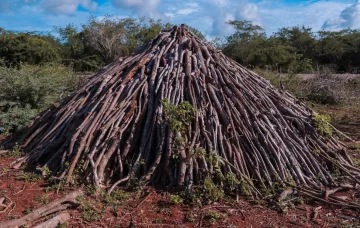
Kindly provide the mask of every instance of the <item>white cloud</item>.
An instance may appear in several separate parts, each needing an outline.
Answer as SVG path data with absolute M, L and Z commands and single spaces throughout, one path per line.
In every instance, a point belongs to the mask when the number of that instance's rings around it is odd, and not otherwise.
M 22 4 L 26 3 L 27 4 L 35 2 L 37 0 L 0 0 L 0 11 L 3 12 L 8 12 L 15 9 L 19 8 Z
M 183 9 L 177 10 L 176 13 L 178 15 L 188 15 L 192 13 L 196 12 L 199 10 L 192 8 L 185 8 Z
M 340 15 L 336 18 L 332 18 L 328 20 L 325 21 L 322 27 L 322 28 L 327 29 L 338 29 L 349 28 L 360 27 L 360 0 L 354 4 L 348 5 L 341 11 Z
M 228 35 L 235 30 L 225 22 L 232 20 L 247 20 L 264 27 L 269 35 L 273 32 L 277 32 L 279 28 L 305 25 L 318 32 L 321 28 L 332 29 L 339 29 L 347 27 L 359 28 L 360 22 L 360 0 L 306 0 L 302 1 L 272 0 L 0 0 L 0 24 L 7 28 L 50 28 L 54 25 L 64 25 L 68 23 L 74 23 L 78 25 L 87 21 L 90 15 L 88 11 L 93 11 L 92 14 L 99 19 L 104 15 L 121 15 L 121 17 L 146 16 L 172 23 L 180 24 L 184 23 L 196 28 L 206 34 L 209 38 Z M 81 8 L 87 10 L 79 10 Z
M 227 22 L 235 19 L 233 14 L 225 11 L 226 10 L 221 10 L 217 15 L 217 16 L 218 17 L 214 18 L 213 23 L 212 30 L 213 28 L 212 34 L 216 36 L 220 36 L 227 35 L 233 32 L 234 30 L 232 26 L 228 24 L 227 23 Z
M 199 4 L 195 2 L 188 2 L 184 4 L 186 5 L 184 6 L 195 8 L 199 8 Z
M 161 0 L 112 0 L 112 2 L 115 7 L 122 8 L 126 8 L 133 9 L 138 16 L 148 16 L 157 19 L 164 19 L 165 15 L 158 10 L 159 2 L 160 4 Z
M 170 18 L 170 19 L 175 17 L 175 14 L 170 12 L 166 12 L 165 15 L 166 17 Z
M 259 6 L 254 3 L 251 3 L 247 0 L 234 1 L 226 0 L 209 0 L 213 5 L 208 7 L 209 12 L 213 12 L 213 15 L 217 15 L 213 18 L 212 35 L 217 36 L 229 35 L 231 33 L 235 31 L 232 26 L 227 24 L 228 21 L 233 20 L 245 20 L 250 21 L 255 24 L 261 24 L 261 16 L 259 13 Z M 220 6 L 220 10 L 214 12 L 214 8 Z
M 260 25 L 261 23 L 261 21 L 259 13 L 259 8 L 256 4 L 250 3 L 249 3 L 246 1 L 242 1 L 241 0 L 240 5 L 236 11 L 235 15 L 235 19 L 240 20 L 244 20 L 251 21 L 252 23 Z
M 334 17 L 334 15 L 339 15 L 344 8 L 348 5 L 349 0 L 335 0 L 329 1 L 321 0 L 319 1 L 307 1 L 304 3 L 289 5 L 282 2 L 276 2 L 272 1 L 265 4 L 258 4 L 259 8 L 259 14 L 261 17 L 261 24 L 266 30 L 269 35 L 272 33 L 277 32 L 279 28 L 287 27 L 300 26 L 304 25 L 305 27 L 309 27 L 313 29 L 313 31 L 317 31 L 321 29 L 325 21 L 327 21 Z
M 93 0 L 0 0 L 0 10 L 4 12 L 13 11 L 20 9 L 18 8 L 23 8 L 29 5 L 36 7 L 41 7 L 46 12 L 56 13 L 71 14 L 75 12 L 80 6 L 90 11 L 96 10 L 98 4 Z
M 185 15 L 185 16 L 193 13 L 198 12 L 202 9 L 201 8 L 198 3 L 194 2 L 182 2 L 182 3 L 177 6 L 179 7 L 173 7 L 173 6 L 168 9 L 170 12 L 166 13 L 172 17 L 177 16 Z
M 90 0 L 42 0 L 41 4 L 43 8 L 47 11 L 55 13 L 59 13 L 70 14 L 76 12 L 79 6 L 80 6 L 88 10 L 92 11 L 96 9 L 98 4 L 94 1 Z

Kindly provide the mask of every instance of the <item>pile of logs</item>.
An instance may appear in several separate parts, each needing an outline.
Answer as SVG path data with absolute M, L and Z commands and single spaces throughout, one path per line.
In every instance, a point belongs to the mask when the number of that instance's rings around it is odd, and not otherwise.
M 223 184 L 223 179 L 230 175 L 236 176 L 241 183 L 246 183 L 249 191 L 253 195 L 261 196 L 261 190 L 278 184 L 283 185 L 303 186 L 309 189 L 320 189 L 326 186 L 340 186 L 340 182 L 334 175 L 335 170 L 341 174 L 343 182 L 358 183 L 360 170 L 353 166 L 353 162 L 346 152 L 344 144 L 340 142 L 335 134 L 320 134 L 316 127 L 313 112 L 302 103 L 285 91 L 277 90 L 266 80 L 228 58 L 209 44 L 193 35 L 184 25 L 160 34 L 147 45 L 130 57 L 120 59 L 98 72 L 80 89 L 64 100 L 60 106 L 51 108 L 35 119 L 21 139 L 21 145 L 27 153 L 11 165 L 16 168 L 26 164 L 36 164 L 50 169 L 52 174 L 69 182 L 78 168 L 84 171 L 84 176 L 99 186 L 114 187 L 128 183 L 135 178 L 143 183 L 149 183 L 160 186 L 189 188 L 194 184 L 202 183 L 205 177 L 210 177 L 214 184 Z M 164 108 L 163 100 L 167 100 L 175 106 L 187 102 L 197 109 L 190 123 L 184 125 L 185 130 L 176 132 L 170 127 Z M 182 146 L 173 146 L 180 141 Z M 202 149 L 205 153 L 194 153 Z M 217 159 L 208 159 L 212 156 Z

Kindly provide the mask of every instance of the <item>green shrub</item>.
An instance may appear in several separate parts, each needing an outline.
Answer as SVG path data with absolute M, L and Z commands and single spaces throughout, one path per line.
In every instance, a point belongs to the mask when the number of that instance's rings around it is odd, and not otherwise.
M 59 101 L 68 94 L 76 89 L 77 85 L 77 77 L 71 70 L 62 66 L 54 64 L 49 64 L 44 66 L 35 66 L 23 65 L 18 69 L 0 67 L 0 135 L 17 131 L 26 126 L 32 118 L 33 118 L 40 112 Z
M 212 202 L 216 202 L 223 199 L 225 195 L 224 196 L 224 192 L 221 187 L 222 186 L 215 185 L 212 180 L 209 176 L 207 176 L 204 181 L 202 188 L 203 193 L 203 197 L 208 200 Z
M 318 114 L 317 112 L 313 112 L 315 128 L 316 128 L 318 132 L 322 135 L 332 135 L 332 128 L 329 123 L 331 120 L 330 116 Z
M 170 194 L 170 202 L 174 205 L 182 205 L 184 201 L 184 199 L 179 195 L 174 194 Z
M 179 132 L 183 133 L 185 131 L 185 127 L 190 124 L 195 119 L 195 115 L 197 110 L 188 102 L 183 102 L 178 105 L 176 105 L 172 104 L 170 100 L 166 99 L 165 99 L 161 101 L 161 102 L 164 109 L 165 117 L 170 127 L 173 132 Z
M 27 106 L 23 108 L 16 105 L 16 103 L 9 103 L 5 101 L 1 101 L 0 104 L 0 108 L 4 108 L 2 107 L 7 106 L 6 111 L 0 111 L 0 135 L 6 135 L 10 133 L 10 132 L 14 132 L 18 131 L 24 127 L 28 125 L 29 121 L 35 117 L 38 112 L 37 110 L 29 108 L 29 106 Z M 14 104 L 13 106 L 11 105 Z
M 60 60 L 60 44 L 53 36 L 44 34 L 38 34 L 34 32 L 14 32 L 10 31 L 0 30 L 0 56 L 2 56 L 4 64 L 9 67 L 17 67 L 21 65 L 21 63 L 34 64 L 42 64 L 56 61 Z

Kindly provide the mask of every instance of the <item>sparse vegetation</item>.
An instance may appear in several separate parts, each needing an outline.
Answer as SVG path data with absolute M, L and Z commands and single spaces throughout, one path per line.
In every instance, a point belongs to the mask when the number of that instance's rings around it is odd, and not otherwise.
M 22 180 L 28 182 L 36 182 L 42 179 L 43 178 L 39 175 L 35 173 L 29 172 L 23 172 L 19 174 L 14 178 L 17 180 Z
M 169 125 L 171 130 L 176 134 L 178 131 L 180 134 L 184 134 L 185 130 L 186 127 L 191 124 L 191 123 L 195 118 L 195 114 L 197 110 L 188 102 L 183 102 L 178 105 L 175 105 L 171 103 L 168 99 L 165 99 L 161 101 L 161 102 L 164 109 L 165 117 Z M 180 144 L 183 143 L 183 139 L 176 137 Z
M 210 210 L 211 211 L 207 211 L 204 215 L 204 219 L 208 220 L 211 224 L 215 224 L 218 220 L 225 218 L 223 217 L 225 216 L 216 211 Z
M 332 128 L 329 124 L 329 123 L 331 120 L 330 116 L 318 114 L 317 112 L 313 112 L 314 119 L 314 123 L 316 128 L 320 134 L 325 135 L 332 135 Z
M 170 195 L 169 199 L 172 204 L 175 205 L 182 205 L 184 203 L 184 199 L 179 195 L 175 194 L 170 194 Z
M 101 210 L 96 208 L 94 204 L 96 204 L 91 200 L 89 200 L 82 197 L 80 197 L 76 200 L 81 204 L 79 208 L 81 212 L 81 216 L 84 221 L 91 222 L 99 221 L 101 217 L 101 215 L 105 212 Z
M 24 155 L 22 148 L 17 144 L 10 150 L 10 151 L 5 154 L 6 156 L 13 157 L 20 157 Z
M 47 195 L 43 194 L 45 195 L 40 195 L 35 197 L 34 200 L 35 201 L 40 203 L 44 205 L 48 203 L 49 202 L 49 198 L 48 195 Z

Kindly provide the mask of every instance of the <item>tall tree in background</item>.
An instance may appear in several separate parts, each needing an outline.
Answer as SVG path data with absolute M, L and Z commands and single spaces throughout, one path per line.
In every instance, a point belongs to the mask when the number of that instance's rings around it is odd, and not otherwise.
M 76 71 L 93 71 L 99 68 L 102 64 L 102 59 L 99 55 L 97 51 L 92 48 L 85 39 L 85 34 L 83 30 L 79 30 L 75 25 L 71 24 L 64 27 L 54 27 L 54 31 L 59 35 L 60 42 L 62 43 L 61 56 L 62 54 L 62 63 Z
M 27 63 L 37 65 L 49 62 L 54 62 L 60 60 L 59 52 L 61 47 L 54 37 L 48 34 L 40 34 L 28 32 L 23 32 L 17 33 L 0 29 L 0 55 L 4 64 L 9 67 L 16 67 L 23 63 Z
M 266 35 L 264 30 L 261 26 L 251 24 L 251 22 L 247 21 L 229 21 L 228 24 L 234 26 L 235 32 L 226 38 L 226 43 L 223 50 L 224 53 L 231 58 L 244 65 L 252 67 L 258 65 L 266 65 L 266 57 L 262 53 L 262 49 L 266 41 Z
M 125 18 L 127 19 L 123 19 L 108 17 L 98 20 L 95 18 L 91 18 L 89 23 L 87 25 L 83 25 L 83 31 L 85 35 L 85 39 L 88 44 L 101 55 L 105 64 L 111 63 L 117 58 L 121 56 L 128 56 L 135 50 L 136 46 L 135 35 L 140 29 L 138 24 L 135 19 Z
M 347 72 L 356 73 L 360 72 L 360 30 L 345 29 L 340 31 L 319 31 L 319 43 L 316 48 L 318 53 L 317 60 L 319 64 L 324 65 L 330 65 L 335 70 L 339 72 Z
M 228 23 L 234 27 L 235 31 L 232 35 L 228 36 L 223 50 L 226 55 L 247 67 L 256 68 L 256 67 L 279 71 L 287 71 L 292 68 L 296 59 L 292 53 L 294 49 L 290 44 L 284 44 L 281 40 L 276 37 L 267 38 L 264 29 L 260 26 L 251 24 L 249 21 L 229 21 Z
M 317 41 L 313 32 L 311 28 L 307 28 L 303 26 L 296 26 L 289 28 L 280 28 L 278 32 L 273 35 L 272 37 L 279 40 L 283 46 L 291 46 L 292 48 L 291 53 L 295 61 L 290 70 L 295 73 L 300 73 L 309 72 L 313 71 L 313 61 L 316 55 L 315 48 L 317 44 Z
M 301 55 L 302 57 L 311 59 L 314 57 L 315 53 L 314 47 L 316 46 L 317 42 L 311 28 L 307 28 L 303 26 L 294 26 L 296 27 L 286 28 L 280 28 L 278 32 L 274 34 L 274 37 L 280 40 L 283 44 L 292 46 L 294 50 L 293 50 L 296 55 Z
M 51 62 L 61 63 L 77 71 L 94 71 L 120 57 L 128 56 L 148 42 L 163 30 L 168 30 L 173 25 L 161 21 L 147 18 L 117 18 L 109 15 L 101 18 L 91 17 L 88 22 L 79 28 L 71 24 L 64 27 L 55 27 L 54 31 L 58 35 L 6 31 L 0 28 L 0 66 L 18 67 L 23 63 L 33 65 L 40 65 Z M 339 31 L 321 31 L 315 34 L 310 27 L 298 26 L 287 28 L 281 28 L 271 36 L 267 36 L 263 28 L 248 21 L 230 21 L 228 22 L 234 29 L 234 33 L 224 38 L 219 38 L 213 42 L 219 48 L 229 57 L 250 68 L 259 68 L 286 73 L 311 73 L 320 66 L 327 66 L 340 73 L 343 72 L 360 73 L 360 30 L 347 29 Z M 189 26 L 189 30 L 200 38 L 205 39 L 204 35 L 196 29 Z
M 170 28 L 171 24 L 164 24 L 159 20 L 148 19 L 142 18 L 138 19 L 128 18 L 123 19 L 107 16 L 100 20 L 95 18 L 91 18 L 88 24 L 83 26 L 83 31 L 85 35 L 85 41 L 95 50 L 101 55 L 105 64 L 113 62 L 117 58 L 131 55 L 136 49 L 147 43 L 156 36 L 164 29 Z

